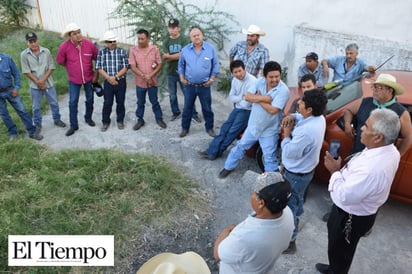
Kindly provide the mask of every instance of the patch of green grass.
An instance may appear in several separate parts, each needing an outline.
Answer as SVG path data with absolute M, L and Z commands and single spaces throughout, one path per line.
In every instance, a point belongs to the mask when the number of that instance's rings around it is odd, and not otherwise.
M 45 271 L 56 272 L 70 272 L 76 269 L 67 267 L 27 268 L 7 267 L 7 235 L 41 235 L 45 234 L 90 235 L 115 235 L 115 265 L 130 253 L 131 244 L 142 228 L 154 220 L 160 220 L 164 224 L 171 222 L 172 213 L 184 209 L 195 210 L 202 207 L 202 196 L 193 190 L 197 186 L 179 171 L 169 165 L 164 159 L 133 154 L 126 154 L 111 150 L 50 152 L 44 147 L 33 143 L 29 140 L 22 139 L 10 142 L 0 144 L 1 159 L 0 184 L 0 269 L 13 272 L 45 273 Z M 92 270 L 108 272 L 107 268 L 97 268 Z

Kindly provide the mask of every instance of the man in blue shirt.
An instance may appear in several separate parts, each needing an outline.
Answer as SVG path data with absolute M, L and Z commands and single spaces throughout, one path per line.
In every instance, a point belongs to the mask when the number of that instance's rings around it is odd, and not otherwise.
M 372 73 L 375 71 L 375 67 L 367 65 L 365 61 L 359 58 L 357 58 L 358 54 L 358 46 L 356 43 L 352 43 L 347 45 L 345 51 L 346 56 L 338 56 L 327 59 L 322 60 L 323 72 L 323 76 L 328 79 L 329 75 L 329 68 L 333 69 L 334 73 L 333 77 L 333 81 L 342 80 L 344 85 L 349 83 L 355 80 L 362 75 L 363 72 L 367 71 Z
M 198 95 L 200 101 L 205 122 L 205 126 L 206 132 L 212 137 L 216 136 L 213 128 L 214 126 L 214 114 L 211 107 L 211 88 L 210 88 L 219 72 L 219 62 L 216 49 L 208 42 L 203 41 L 203 33 L 199 27 L 193 27 L 190 31 L 190 37 L 191 43 L 185 46 L 182 51 L 178 63 L 178 72 L 180 80 L 184 86 L 184 107 L 182 117 L 182 130 L 179 136 L 184 137 L 188 134 L 192 117 L 193 109 L 196 98 Z
M 304 75 L 309 74 L 313 75 L 315 78 L 315 83 L 318 87 L 323 86 L 328 82 L 328 78 L 324 77 L 323 74 L 323 70 L 322 65 L 319 63 L 318 59 L 318 55 L 314 52 L 309 52 L 305 57 L 305 63 L 300 65 L 299 69 L 298 70 L 298 83 L 300 88 L 301 86 L 301 80 Z
M 225 163 L 224 167 L 219 174 L 219 178 L 225 178 L 238 166 L 239 162 L 243 157 L 246 151 L 258 141 L 262 149 L 264 158 L 266 172 L 279 171 L 276 158 L 276 152 L 280 129 L 280 124 L 283 113 L 283 109 L 289 99 L 290 95 L 289 89 L 281 79 L 281 66 L 276 62 L 270 61 L 265 64 L 263 71 L 264 77 L 260 78 L 256 81 L 256 93 L 254 94 L 247 92 L 245 96 L 246 101 L 253 102 L 252 107 L 247 127 L 241 139 L 231 150 Z
M 18 92 L 21 86 L 21 78 L 17 67 L 11 56 L 0 52 L 0 115 L 10 135 L 10 141 L 16 138 L 18 134 L 17 128 L 15 124 L 12 120 L 8 111 L 6 101 L 10 103 L 20 117 L 28 133 L 30 138 L 37 140 L 43 139 L 43 136 L 38 133 L 28 112 Z
M 283 129 L 284 137 L 281 143 L 282 153 L 282 163 L 284 167 L 284 177 L 291 183 L 292 189 L 292 195 L 288 203 L 294 216 L 295 227 L 289 247 L 284 253 L 291 254 L 296 253 L 296 246 L 295 242 L 298 232 L 298 218 L 303 212 L 304 193 L 306 189 L 313 177 L 315 168 L 319 161 L 320 152 L 324 138 L 326 126 L 326 121 L 323 115 L 327 103 L 327 99 L 324 91 L 317 89 L 313 89 L 303 92 L 303 98 L 298 101 L 298 113 L 288 115 L 283 119 L 281 124 Z

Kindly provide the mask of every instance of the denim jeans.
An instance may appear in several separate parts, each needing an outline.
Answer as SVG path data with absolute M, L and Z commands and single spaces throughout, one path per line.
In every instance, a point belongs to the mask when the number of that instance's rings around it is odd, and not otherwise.
M 228 118 L 222 125 L 219 134 L 213 140 L 209 145 L 209 146 L 206 150 L 206 152 L 211 159 L 214 159 L 218 157 L 221 157 L 223 153 L 227 148 L 236 138 L 247 126 L 248 121 L 250 114 L 250 110 L 240 109 L 236 108 L 233 109 Z
M 14 135 L 18 135 L 17 127 L 11 118 L 9 113 L 7 109 L 7 105 L 6 100 L 10 103 L 17 113 L 21 119 L 27 131 L 32 135 L 35 131 L 35 127 L 33 126 L 33 122 L 28 111 L 25 106 L 20 96 L 12 97 L 12 88 L 8 91 L 4 92 L 0 92 L 0 115 L 7 129 L 10 136 Z
M 114 100 L 116 97 L 116 108 L 117 122 L 123 122 L 125 115 L 125 105 L 126 83 L 126 79 L 124 78 L 119 80 L 117 85 L 112 85 L 106 80 L 104 83 L 104 100 L 102 112 L 102 124 L 110 124 L 111 120 L 110 117 Z
M 233 170 L 238 166 L 239 162 L 243 157 L 246 151 L 258 141 L 262 149 L 263 154 L 264 158 L 265 170 L 267 172 L 277 171 L 279 170 L 277 162 L 276 153 L 279 135 L 277 134 L 273 136 L 263 137 L 255 137 L 247 128 L 241 139 L 237 142 L 236 146 L 232 148 L 227 158 L 225 163 L 224 168 L 228 170 Z
M 52 115 L 54 121 L 59 121 L 61 117 L 59 111 L 59 107 L 57 97 L 56 90 L 54 86 L 51 86 L 51 87 L 45 90 L 30 88 L 31 97 L 32 101 L 32 107 L 33 119 L 34 125 L 42 125 L 42 119 L 41 106 L 43 95 L 45 96 L 49 104 L 51 109 Z
M 162 110 L 158 101 L 158 88 L 156 87 L 143 88 L 138 86 L 136 86 L 137 105 L 136 114 L 137 120 L 144 124 L 145 123 L 144 119 L 144 115 L 146 99 L 146 94 L 147 92 L 149 96 L 149 100 L 152 105 L 152 110 L 155 116 L 156 121 L 162 120 L 163 118 Z
M 89 82 L 82 84 L 76 84 L 69 81 L 69 105 L 70 127 L 73 128 L 78 128 L 78 117 L 77 119 L 78 111 L 78 104 L 80 93 L 80 89 L 82 85 L 83 85 L 85 93 L 85 99 L 86 97 L 85 106 L 86 108 L 84 117 L 87 122 L 92 119 L 94 96 L 92 89 L 92 84 L 93 83 Z
M 182 117 L 182 129 L 189 131 L 190 127 L 196 97 L 200 97 L 199 98 L 201 105 L 203 116 L 205 120 L 205 127 L 206 131 L 213 129 L 214 125 L 214 114 L 211 107 L 211 101 L 212 103 L 211 95 L 211 91 L 210 87 L 199 86 L 199 87 L 191 85 L 185 85 L 184 88 L 184 97 L 185 101 L 184 106 Z
M 177 83 L 179 83 L 179 85 L 183 93 L 183 86 L 180 80 L 178 75 L 167 75 L 168 89 L 169 94 L 170 98 L 170 104 L 172 113 L 176 115 L 181 113 L 180 109 L 179 109 L 177 93 Z M 194 105 L 193 110 L 192 117 L 198 117 L 198 114 L 196 110 L 196 108 Z
M 305 190 L 306 190 L 314 175 L 314 171 L 311 172 L 303 176 L 296 175 L 289 172 L 285 169 L 284 178 L 290 182 L 292 189 L 292 193 L 288 203 L 288 205 L 292 211 L 294 218 L 295 229 L 293 230 L 292 240 L 296 239 L 298 232 L 298 216 L 302 215 L 304 211 L 303 209 L 304 197 Z

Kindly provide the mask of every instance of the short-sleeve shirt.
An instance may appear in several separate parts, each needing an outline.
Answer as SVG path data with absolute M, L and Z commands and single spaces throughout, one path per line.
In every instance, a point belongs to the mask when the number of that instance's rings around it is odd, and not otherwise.
M 23 74 L 32 73 L 37 79 L 41 79 L 45 75 L 48 70 L 54 70 L 55 68 L 52 55 L 48 49 L 43 47 L 39 47 L 39 54 L 37 55 L 33 54 L 29 47 L 21 52 L 21 65 Z M 49 88 L 54 85 L 52 76 L 50 75 L 46 81 L 46 87 Z M 29 84 L 30 88 L 38 89 L 38 85 L 29 78 Z
M 189 39 L 187 37 L 180 35 L 178 38 L 174 39 L 170 37 L 167 37 L 163 44 L 163 52 L 167 53 L 171 55 L 180 53 L 184 46 L 188 44 L 189 43 Z M 177 75 L 178 65 L 178 60 L 172 60 L 174 61 L 166 62 L 166 70 L 168 75 Z
M 357 77 L 361 76 L 367 66 L 366 62 L 359 58 L 356 58 L 356 60 L 354 64 L 349 68 L 351 69 L 347 69 L 346 62 L 346 57 L 344 56 L 338 56 L 327 59 L 327 60 L 329 68 L 333 69 L 334 70 L 333 81 L 339 80 L 343 80 L 343 84 L 347 84 L 351 82 L 357 78 Z
M 130 49 L 129 58 L 129 64 L 134 65 L 141 71 L 145 74 L 149 74 L 149 73 L 153 72 L 154 68 L 153 69 L 154 64 L 158 65 L 161 64 L 160 52 L 158 48 L 153 45 L 149 45 L 148 49 L 142 49 L 138 47 L 140 46 L 135 46 Z M 136 86 L 143 87 L 143 88 L 148 87 L 148 83 L 141 77 L 135 74 L 135 82 Z M 153 86 L 158 86 L 158 82 L 157 75 L 152 77 L 153 82 Z

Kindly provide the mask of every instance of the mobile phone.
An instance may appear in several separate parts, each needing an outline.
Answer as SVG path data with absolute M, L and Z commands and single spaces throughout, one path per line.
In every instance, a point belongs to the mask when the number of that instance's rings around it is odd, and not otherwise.
M 339 140 L 331 140 L 329 144 L 329 152 L 332 156 L 334 159 L 338 159 L 339 155 L 339 153 L 341 145 L 341 141 Z

